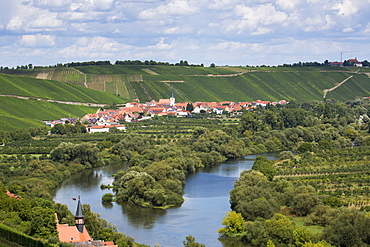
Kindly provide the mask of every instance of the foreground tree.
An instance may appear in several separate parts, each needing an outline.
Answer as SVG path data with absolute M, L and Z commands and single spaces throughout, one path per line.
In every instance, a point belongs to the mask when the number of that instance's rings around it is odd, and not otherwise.
M 190 236 L 187 236 L 185 241 L 183 241 L 184 247 L 205 247 L 205 245 L 203 244 L 201 244 L 195 241 L 195 238 L 193 236 L 189 235 Z
M 218 232 L 221 236 L 229 236 L 235 234 L 241 233 L 243 231 L 243 227 L 244 221 L 243 216 L 239 213 L 234 212 L 236 211 L 231 211 L 227 213 L 222 222 L 223 225 L 225 225 L 225 227 L 219 229 Z

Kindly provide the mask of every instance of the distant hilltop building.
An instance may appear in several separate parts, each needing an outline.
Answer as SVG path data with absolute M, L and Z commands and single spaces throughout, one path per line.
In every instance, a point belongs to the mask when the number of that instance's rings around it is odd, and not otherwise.
M 355 59 L 350 59 L 346 60 L 343 62 L 331 62 L 330 61 L 329 66 L 348 66 L 363 67 L 363 63 L 358 61 L 356 57 Z
M 79 195 L 78 200 L 77 208 L 75 216 L 75 226 L 70 226 L 66 224 L 59 224 L 58 218 L 56 219 L 57 223 L 57 228 L 59 239 L 62 242 L 69 243 L 77 247 L 98 247 L 102 246 L 111 247 L 118 247 L 113 241 L 109 241 L 105 242 L 100 240 L 93 240 L 86 229 L 84 223 L 84 216 L 82 212 L 82 205 L 80 201 L 80 197 Z

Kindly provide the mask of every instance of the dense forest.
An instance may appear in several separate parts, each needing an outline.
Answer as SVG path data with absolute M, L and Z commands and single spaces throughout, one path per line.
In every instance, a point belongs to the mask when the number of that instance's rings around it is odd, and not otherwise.
M 69 125 L 54 127 L 48 136 L 46 128 L 34 128 L 11 132 L 1 132 L 0 163 L 1 200 L 0 207 L 0 223 L 52 244 L 57 244 L 55 223 L 52 219 L 55 211 L 62 222 L 71 223 L 71 214 L 65 206 L 52 202 L 50 192 L 72 174 L 85 169 L 117 163 L 129 168 L 115 173 L 114 194 L 104 199 L 121 201 L 141 207 L 165 208 L 183 204 L 182 192 L 187 175 L 196 172 L 199 167 L 213 166 L 226 160 L 269 151 L 280 151 L 280 160 L 273 162 L 262 156 L 258 157 L 251 171 L 243 172 L 230 193 L 230 200 L 232 211 L 228 213 L 219 232 L 222 239 L 232 238 L 247 244 L 258 246 L 365 246 L 370 244 L 368 208 L 369 210 L 369 165 L 368 158 L 370 151 L 369 119 L 370 99 L 359 98 L 348 102 L 340 102 L 332 100 L 297 103 L 293 101 L 286 105 L 259 107 L 234 116 L 201 114 L 192 118 L 159 117 L 139 123 L 127 124 L 127 132 L 91 134 L 84 133 L 83 126 L 73 127 Z M 94 238 L 116 241 L 119 246 L 134 246 L 134 239 L 117 232 L 116 228 L 95 214 L 85 205 L 86 227 Z M 10 198 L 5 194 L 6 190 L 18 195 L 21 199 Z M 190 235 L 183 244 L 196 242 Z M 38 217 L 43 217 L 46 221 L 40 221 Z

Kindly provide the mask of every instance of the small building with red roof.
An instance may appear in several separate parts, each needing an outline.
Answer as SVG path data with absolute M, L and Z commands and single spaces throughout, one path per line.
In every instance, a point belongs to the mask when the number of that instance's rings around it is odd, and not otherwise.
M 113 241 L 109 241 L 105 242 L 101 240 L 93 240 L 89 234 L 84 224 L 84 216 L 82 212 L 82 205 L 80 201 L 80 196 L 78 200 L 77 208 L 75 216 L 75 226 L 70 226 L 66 224 L 60 224 L 56 215 L 56 217 L 58 236 L 61 242 L 69 243 L 77 247 L 98 247 L 102 246 L 113 247 L 118 247 Z

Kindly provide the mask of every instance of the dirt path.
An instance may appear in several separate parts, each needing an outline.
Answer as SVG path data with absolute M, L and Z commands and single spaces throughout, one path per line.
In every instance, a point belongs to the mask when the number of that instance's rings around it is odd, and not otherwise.
M 350 76 L 341 82 L 337 84 L 337 85 L 329 89 L 324 89 L 323 92 L 324 93 L 323 98 L 325 99 L 328 92 L 335 90 L 337 88 L 343 84 L 348 80 L 352 78 L 354 76 L 352 75 Z
M 71 67 L 72 69 L 80 74 L 84 75 L 84 84 L 87 89 L 88 87 L 87 81 L 86 74 L 75 68 Z

